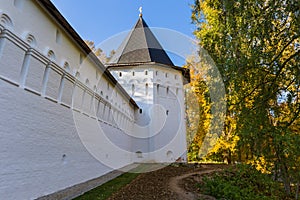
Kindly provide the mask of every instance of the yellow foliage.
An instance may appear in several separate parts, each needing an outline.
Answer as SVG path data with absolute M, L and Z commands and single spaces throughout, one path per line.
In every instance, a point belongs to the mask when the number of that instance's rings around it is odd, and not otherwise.
M 249 160 L 247 160 L 246 164 L 249 164 L 253 166 L 259 171 L 263 173 L 271 174 L 272 173 L 269 169 L 274 165 L 266 161 L 266 159 L 262 156 L 258 157 L 254 156 L 253 159 Z

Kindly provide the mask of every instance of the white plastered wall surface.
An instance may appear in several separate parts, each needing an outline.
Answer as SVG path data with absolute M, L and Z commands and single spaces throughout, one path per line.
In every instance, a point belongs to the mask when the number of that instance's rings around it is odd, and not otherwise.
M 108 72 L 104 72 L 104 66 L 87 55 L 82 46 L 69 33 L 39 2 L 48 2 L 45 0 L 0 0 L 0 148 L 0 197 L 4 199 L 33 199 L 59 191 L 101 176 L 115 169 L 129 165 L 135 162 L 174 162 L 186 149 L 185 137 L 184 108 L 182 85 L 182 75 L 176 70 L 166 69 L 161 66 L 146 66 L 148 71 L 145 75 L 145 67 L 135 68 L 135 77 L 128 82 L 122 82 L 117 73 L 112 72 L 115 78 Z M 148 124 L 150 119 L 147 108 L 155 104 L 159 104 L 164 108 L 163 113 L 154 113 L 156 117 L 148 128 L 141 130 L 140 125 Z M 150 136 L 157 131 L 155 137 L 140 139 L 133 134 Z M 116 151 L 103 139 L 107 139 L 122 151 Z M 159 131 L 155 130 L 165 119 L 165 123 Z M 124 69 L 123 74 L 132 73 L 131 69 Z M 144 152 L 150 152 L 148 157 L 139 156 Z M 175 134 L 173 125 L 178 122 Z M 131 84 L 135 84 L 134 92 Z M 122 87 L 118 86 L 116 79 Z M 130 95 L 136 102 L 129 98 Z M 144 110 L 142 114 L 139 109 Z
M 103 73 L 95 63 L 84 57 L 84 53 L 80 47 L 55 21 L 42 7 L 33 1 L 23 1 L 1 0 L 0 5 L 0 108 L 0 161 L 0 193 L 1 199 L 34 199 L 72 186 L 106 174 L 115 169 L 98 162 L 83 144 L 82 139 L 87 139 L 91 135 L 96 134 L 99 127 L 106 132 L 110 132 L 113 138 L 124 134 L 124 130 L 131 130 L 133 126 L 135 109 L 121 91 L 113 86 L 113 82 L 100 74 Z M 130 154 L 124 155 L 115 155 L 111 152 L 101 156 L 107 159 L 120 157 L 118 167 L 125 166 L 132 163 Z M 123 144 L 126 148 L 130 148 L 130 142 L 126 140 Z M 82 137 L 78 131 L 78 122 L 81 132 L 88 133 Z M 115 113 L 119 118 L 114 118 L 110 113 Z M 98 142 L 85 140 L 86 144 Z M 101 151 L 101 142 L 97 150 Z M 75 114 L 79 120 L 74 120 Z

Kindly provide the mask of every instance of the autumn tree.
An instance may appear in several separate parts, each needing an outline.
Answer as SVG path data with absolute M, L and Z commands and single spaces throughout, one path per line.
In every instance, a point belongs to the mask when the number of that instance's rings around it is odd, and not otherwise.
M 105 64 L 106 63 L 108 63 L 111 58 L 115 53 L 115 52 L 113 49 L 110 53 L 108 57 L 105 52 L 100 48 L 98 48 L 96 47 L 94 42 L 89 40 L 85 40 L 85 42 L 96 56 L 97 56 L 100 61 Z
M 185 87 L 185 96 L 187 104 L 186 108 L 187 124 L 187 139 L 189 144 L 188 151 L 188 161 L 192 162 L 196 161 L 200 161 L 204 155 L 201 155 L 201 148 L 203 145 L 204 139 L 209 133 L 209 129 L 211 117 L 211 105 L 208 88 L 203 71 L 199 71 L 204 68 L 197 67 L 198 63 L 194 62 L 193 58 L 188 58 L 185 67 L 190 69 L 191 79 L 191 83 Z
M 199 45 L 208 51 L 210 55 L 215 61 L 225 83 L 227 98 L 227 119 L 224 133 L 233 135 L 227 131 L 234 131 L 234 135 L 238 136 L 239 140 L 235 150 L 238 154 L 238 161 L 249 162 L 258 165 L 266 171 L 274 173 L 283 180 L 286 192 L 290 195 L 292 182 L 299 182 L 299 165 L 300 151 L 299 146 L 300 80 L 300 10 L 299 12 L 300 2 L 296 0 L 283 1 L 279 0 L 246 0 L 240 1 L 222 0 L 195 0 L 192 18 L 197 27 L 195 34 L 199 41 Z M 235 129 L 228 129 L 233 120 L 236 125 Z

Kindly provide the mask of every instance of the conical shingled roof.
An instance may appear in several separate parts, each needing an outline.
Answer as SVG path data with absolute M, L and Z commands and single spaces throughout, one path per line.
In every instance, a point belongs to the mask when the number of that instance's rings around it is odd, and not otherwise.
M 140 16 L 136 24 L 116 52 L 116 54 L 111 58 L 110 64 L 122 64 L 141 63 L 145 63 L 152 62 L 164 64 L 174 66 L 173 62 L 171 60 L 160 44 L 142 17 Z

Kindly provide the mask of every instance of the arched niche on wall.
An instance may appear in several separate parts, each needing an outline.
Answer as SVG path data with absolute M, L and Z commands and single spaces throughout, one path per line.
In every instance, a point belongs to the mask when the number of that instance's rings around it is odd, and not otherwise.
M 174 160 L 173 156 L 173 152 L 169 150 L 169 152 L 168 150 L 166 154 L 168 159 L 170 160 Z
M 3 13 L 2 12 L 0 19 L 0 26 L 1 24 L 4 28 L 8 29 L 12 29 L 13 27 L 13 23 L 11 19 L 7 14 Z
M 68 62 L 66 60 L 63 65 L 63 67 L 66 72 L 70 72 L 70 66 Z
M 56 57 L 55 54 L 53 50 L 50 50 L 47 52 L 47 56 L 51 61 L 55 61 Z
M 32 34 L 28 33 L 25 38 L 26 43 L 28 43 L 31 48 L 35 48 L 37 45 L 36 39 L 35 38 Z

